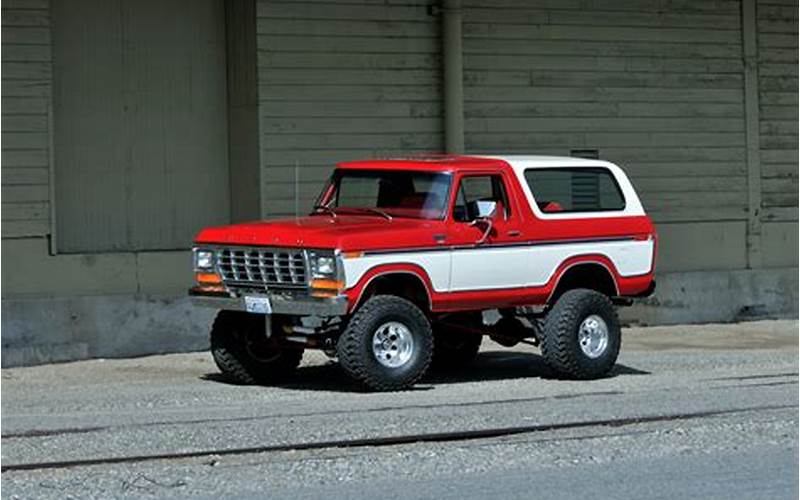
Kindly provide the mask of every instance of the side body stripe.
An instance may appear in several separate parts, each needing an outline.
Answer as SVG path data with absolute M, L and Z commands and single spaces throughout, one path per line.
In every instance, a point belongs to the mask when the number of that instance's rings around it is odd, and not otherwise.
M 607 238 L 588 241 L 562 241 L 528 245 L 503 245 L 403 250 L 395 252 L 368 252 L 361 257 L 344 259 L 347 294 L 356 303 L 369 281 L 384 273 L 403 272 L 417 275 L 425 286 L 433 309 L 438 311 L 536 304 L 545 303 L 562 275 L 568 268 L 580 263 L 589 262 L 600 264 L 611 272 L 620 295 L 633 294 L 645 288 L 652 278 L 655 241 L 630 238 Z

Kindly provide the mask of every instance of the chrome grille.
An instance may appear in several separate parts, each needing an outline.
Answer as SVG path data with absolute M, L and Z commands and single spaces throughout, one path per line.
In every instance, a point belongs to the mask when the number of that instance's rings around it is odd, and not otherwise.
M 217 266 L 224 283 L 232 290 L 243 289 L 264 291 L 268 288 L 292 288 L 305 287 L 307 283 L 307 268 L 304 250 L 273 248 L 224 248 L 217 251 Z

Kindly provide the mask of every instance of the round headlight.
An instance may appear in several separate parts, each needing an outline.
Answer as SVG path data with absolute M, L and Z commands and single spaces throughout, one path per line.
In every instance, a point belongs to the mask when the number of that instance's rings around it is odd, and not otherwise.
M 209 250 L 195 250 L 195 267 L 198 269 L 208 270 L 214 268 L 214 255 L 213 251 Z

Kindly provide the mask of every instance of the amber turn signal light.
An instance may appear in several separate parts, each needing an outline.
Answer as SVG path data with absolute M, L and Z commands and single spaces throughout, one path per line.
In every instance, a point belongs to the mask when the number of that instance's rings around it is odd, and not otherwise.
M 195 273 L 195 279 L 197 283 L 206 284 L 220 284 L 223 282 L 219 274 L 213 273 Z
M 316 279 L 311 281 L 310 285 L 311 289 L 311 296 L 319 298 L 328 298 L 335 297 L 344 288 L 344 284 L 342 281 L 329 279 Z
M 316 289 L 320 289 L 333 290 L 338 291 L 342 289 L 344 284 L 342 281 L 329 279 L 315 279 L 311 281 L 311 288 Z

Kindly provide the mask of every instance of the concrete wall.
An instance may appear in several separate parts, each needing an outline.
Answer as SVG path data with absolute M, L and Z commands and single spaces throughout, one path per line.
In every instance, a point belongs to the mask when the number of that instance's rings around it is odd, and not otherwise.
M 781 268 L 775 269 L 680 272 L 660 272 L 657 277 L 657 292 L 652 297 L 638 301 L 633 307 L 620 309 L 620 317 L 624 324 L 654 325 L 667 324 L 743 321 L 757 319 L 798 316 L 798 268 Z
M 207 345 L 207 336 L 214 311 L 191 309 L 184 294 L 192 279 L 189 252 L 125 252 L 101 254 L 49 255 L 45 239 L 5 239 L 2 244 L 2 364 L 6 366 L 93 357 L 128 356 L 202 348 Z
M 724 321 L 754 317 L 797 315 L 797 5 L 773 0 L 759 0 L 751 17 L 738 1 L 524 1 L 482 2 L 465 0 L 462 5 L 466 144 L 469 152 L 568 153 L 573 149 L 594 149 L 627 167 L 657 223 L 661 239 L 658 295 L 623 313 L 626 321 L 648 323 Z M 443 150 L 441 11 L 422 1 L 383 2 L 231 0 L 223 13 L 227 44 L 228 160 L 230 164 L 230 218 L 236 220 L 294 214 L 295 165 L 299 173 L 298 210 L 305 211 L 336 160 Z M 191 310 L 183 297 L 191 279 L 188 251 L 131 251 L 59 254 L 50 243 L 57 232 L 50 212 L 60 208 L 52 198 L 54 159 L 51 110 L 53 106 L 52 11 L 47 0 L 3 1 L 2 310 L 3 366 L 96 356 L 121 356 L 204 348 L 212 311 Z M 746 40 L 755 40 L 755 59 L 748 59 Z

